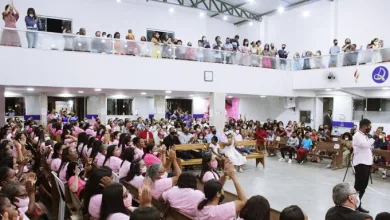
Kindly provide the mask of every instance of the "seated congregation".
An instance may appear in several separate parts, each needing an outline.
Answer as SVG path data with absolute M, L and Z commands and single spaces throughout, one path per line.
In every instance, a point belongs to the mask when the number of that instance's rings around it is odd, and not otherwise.
M 251 155 L 260 155 L 266 150 L 270 156 L 280 150 L 284 159 L 285 153 L 289 152 L 290 163 L 296 152 L 298 162 L 304 162 L 306 154 L 313 151 L 313 146 L 327 140 L 331 136 L 327 126 L 321 126 L 318 132 L 302 125 L 289 122 L 285 129 L 282 122 L 278 123 L 270 120 L 264 124 L 252 121 L 230 119 L 221 133 L 205 119 L 163 119 L 159 121 L 152 119 L 127 120 L 123 123 L 110 119 L 105 126 L 98 118 L 87 121 L 72 121 L 65 123 L 55 118 L 51 119 L 47 126 L 39 125 L 36 121 L 30 120 L 23 122 L 11 118 L 1 130 L 0 155 L 0 213 L 4 219 L 14 219 L 18 216 L 22 219 L 67 219 L 75 215 L 84 219 L 124 219 L 129 220 L 189 219 L 210 220 L 216 219 L 269 220 L 305 220 L 309 218 L 299 206 L 292 205 L 280 211 L 273 210 L 269 201 L 260 194 L 247 198 L 240 183 L 237 172 L 244 172 L 244 166 Z M 330 208 L 326 216 L 326 220 L 347 219 L 373 219 L 371 216 L 354 211 L 360 204 L 358 194 L 352 186 L 346 183 L 335 185 L 333 192 L 334 207 Z M 181 145 L 203 145 L 205 149 L 179 150 Z M 181 161 L 198 160 L 200 163 L 184 167 L 188 171 L 182 172 Z M 236 193 L 223 190 L 226 181 L 233 181 Z M 389 213 L 380 213 L 376 219 L 388 219 Z M 343 134 L 343 141 L 350 141 L 351 134 Z M 61 199 L 65 210 L 61 217 Z M 193 168 L 200 164 L 200 174 Z M 239 146 L 245 141 L 253 145 Z M 320 156 L 322 152 L 315 152 L 313 157 Z M 284 144 L 285 137 L 290 137 Z M 64 186 L 64 191 L 59 187 L 55 186 Z M 314 215 L 311 219 L 319 219 Z

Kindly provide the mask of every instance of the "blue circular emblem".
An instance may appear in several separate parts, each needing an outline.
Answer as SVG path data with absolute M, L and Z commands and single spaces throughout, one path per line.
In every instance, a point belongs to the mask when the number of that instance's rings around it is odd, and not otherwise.
M 383 66 L 377 66 L 372 73 L 372 78 L 374 82 L 380 84 L 380 83 L 384 83 L 388 78 L 389 76 L 389 72 L 387 68 Z

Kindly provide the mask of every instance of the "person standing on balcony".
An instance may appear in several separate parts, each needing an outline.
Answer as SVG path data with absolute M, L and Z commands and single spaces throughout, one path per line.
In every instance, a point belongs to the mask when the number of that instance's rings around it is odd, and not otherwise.
M 15 29 L 16 27 L 16 22 L 18 21 L 19 17 L 19 13 L 14 6 L 13 0 L 11 0 L 11 3 L 5 6 L 5 10 L 2 14 L 2 18 L 3 18 L 5 24 L 5 28 L 12 28 Z M 18 32 L 14 30 L 10 30 L 8 29 L 7 30 L 3 30 L 0 45 L 20 47 L 21 46 Z
M 155 45 L 153 47 L 152 58 L 161 58 L 160 49 L 160 36 L 158 32 L 154 32 L 151 42 Z
M 278 52 L 276 48 L 272 42 L 270 45 L 271 50 L 270 48 L 270 52 L 271 60 L 272 68 L 275 69 L 276 69 L 276 56 Z
M 248 39 L 244 39 L 243 42 L 242 46 L 238 49 L 240 50 L 242 54 L 241 60 L 241 62 L 242 60 L 241 65 L 248 66 L 250 65 L 250 54 L 249 41 Z
M 284 49 L 286 48 L 286 44 L 282 44 L 282 50 L 281 48 L 278 52 L 279 58 L 281 58 L 280 63 L 280 69 L 285 70 L 286 70 L 287 60 L 286 60 L 288 56 L 289 52 L 288 52 Z
M 329 67 L 337 67 L 337 61 L 338 55 L 340 52 L 340 47 L 338 45 L 338 40 L 336 39 L 335 38 L 333 42 L 334 46 L 331 47 L 329 51 L 330 56 L 329 63 Z
M 231 42 L 233 47 L 232 62 L 233 64 L 237 64 L 237 59 L 240 59 L 237 56 L 237 51 L 239 51 L 239 45 L 240 47 L 239 40 L 239 35 L 236 35 L 232 40 Z
M 29 32 L 32 31 L 38 31 L 39 20 L 38 17 L 35 12 L 34 8 L 28 8 L 26 17 L 25 18 L 26 27 L 28 31 L 27 30 L 26 35 L 28 43 L 28 48 L 35 48 L 38 38 L 38 33 L 36 32 Z
M 270 53 L 269 44 L 265 44 L 264 49 L 262 52 L 262 64 L 263 68 L 270 68 L 272 67 L 270 55 L 271 55 Z
M 348 38 L 345 39 L 345 44 L 342 48 L 342 50 L 345 54 L 344 53 L 343 66 L 350 66 L 350 61 L 349 63 L 350 58 L 350 54 L 349 53 L 351 50 L 351 45 L 352 47 L 351 40 Z
M 233 48 L 233 46 L 229 37 L 227 37 L 225 43 L 223 45 L 223 50 L 227 52 L 225 52 L 226 56 L 226 63 L 231 64 L 231 59 Z

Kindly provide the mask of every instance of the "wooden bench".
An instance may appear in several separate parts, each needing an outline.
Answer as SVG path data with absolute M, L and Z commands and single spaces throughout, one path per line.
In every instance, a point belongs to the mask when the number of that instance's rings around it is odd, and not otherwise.
M 224 203 L 231 202 L 237 200 L 238 200 L 238 196 L 235 194 L 229 191 L 224 189 L 224 197 L 225 195 Z M 276 210 L 271 208 L 270 215 L 270 220 L 279 220 L 280 214 L 280 212 Z M 204 184 L 198 180 L 197 185 L 197 189 L 203 192 L 204 190 Z
M 316 142 L 316 148 L 314 148 L 318 151 L 317 153 L 309 152 L 308 155 L 310 156 L 328 159 L 331 159 L 332 169 L 338 169 L 342 168 L 342 162 L 344 145 L 339 141 L 333 141 L 331 142 Z M 334 148 L 335 144 L 339 144 L 341 148 L 337 149 Z M 321 152 L 325 152 L 325 155 L 320 155 L 319 153 Z
M 267 149 L 266 149 L 268 153 L 268 150 L 272 151 L 276 151 L 280 150 L 280 147 L 288 144 L 287 143 L 287 142 L 289 138 L 287 137 L 282 137 L 281 136 L 280 141 L 276 141 L 276 140 L 275 138 L 274 145 L 272 146 L 267 146 Z M 276 147 L 275 143 L 279 144 L 278 145 L 278 147 Z M 276 152 L 274 156 L 277 156 Z M 270 156 L 269 154 L 268 156 Z
M 255 159 L 256 161 L 256 166 L 257 168 L 259 163 L 260 163 L 264 166 L 262 167 L 265 168 L 264 153 L 262 152 L 254 152 L 245 156 L 247 157 L 245 158 L 250 159 Z M 238 141 L 235 143 L 237 147 L 238 146 L 245 146 L 243 147 L 250 146 L 256 146 L 256 141 L 254 140 L 250 140 L 248 141 Z M 220 143 L 220 147 L 223 148 L 225 147 L 223 143 Z
M 372 150 L 373 156 L 380 156 L 386 159 L 386 160 L 390 160 L 390 151 L 388 150 L 374 149 Z M 386 165 L 387 164 L 372 164 L 373 168 L 381 168 L 390 170 L 390 164 Z
M 182 145 L 175 145 L 175 150 L 178 151 L 197 150 L 203 150 L 207 149 L 206 145 L 202 144 L 184 144 Z M 184 160 L 180 158 L 177 158 L 177 162 L 180 168 L 184 167 L 182 166 L 200 165 L 202 164 L 202 159 L 194 159 Z

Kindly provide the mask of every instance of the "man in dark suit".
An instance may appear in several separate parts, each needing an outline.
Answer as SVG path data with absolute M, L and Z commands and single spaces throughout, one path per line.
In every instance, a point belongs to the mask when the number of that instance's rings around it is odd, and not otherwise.
M 360 204 L 360 200 L 359 195 L 354 188 L 350 183 L 341 183 L 336 185 L 333 189 L 333 199 L 335 206 L 329 209 L 326 215 L 325 220 L 374 220 L 370 215 L 366 214 L 356 211 Z
M 323 121 L 323 125 L 327 125 L 329 129 L 330 132 L 332 132 L 332 110 L 329 110 L 327 114 L 324 116 Z

